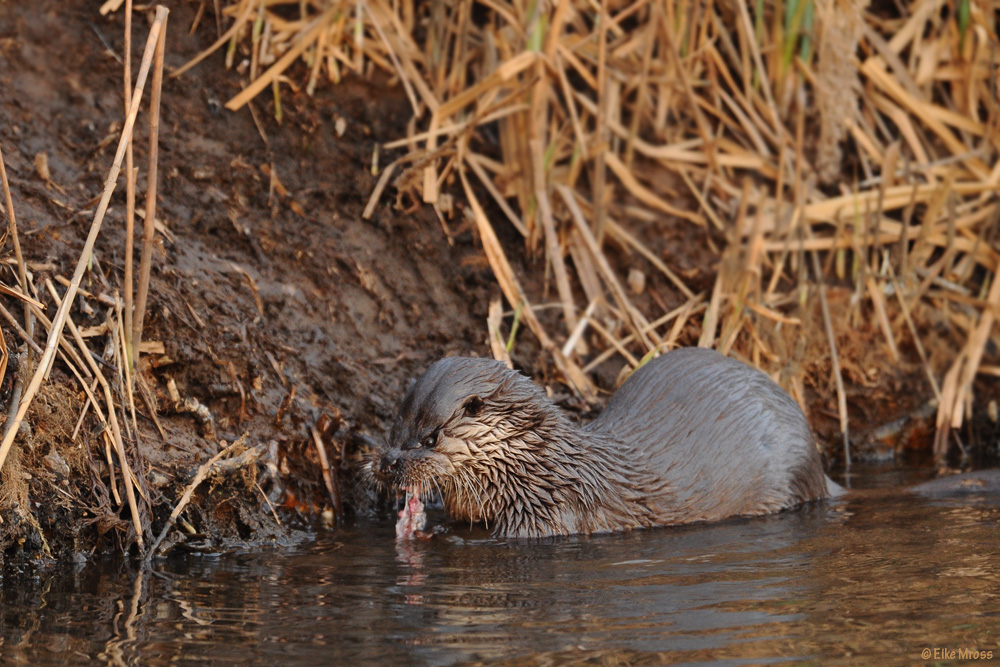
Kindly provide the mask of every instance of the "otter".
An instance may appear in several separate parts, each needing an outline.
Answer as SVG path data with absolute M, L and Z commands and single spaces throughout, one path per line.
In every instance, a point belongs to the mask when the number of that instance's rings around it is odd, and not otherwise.
M 408 492 L 407 506 L 400 514 L 397 535 L 408 538 L 423 521 L 420 499 L 438 490 L 446 510 L 457 519 L 486 523 L 496 537 L 513 538 L 599 533 L 769 514 L 842 492 L 824 473 L 811 430 L 798 404 L 763 372 L 709 349 L 685 348 L 667 353 L 637 369 L 610 399 L 600 416 L 583 427 L 573 424 L 534 382 L 496 360 L 456 357 L 436 361 L 409 389 L 391 428 L 387 445 L 374 453 L 367 470 L 379 486 Z

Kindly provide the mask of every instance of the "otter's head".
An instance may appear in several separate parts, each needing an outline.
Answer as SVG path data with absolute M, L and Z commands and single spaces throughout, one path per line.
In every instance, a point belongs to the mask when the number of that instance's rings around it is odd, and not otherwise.
M 370 473 L 380 485 L 399 490 L 407 489 L 421 496 L 437 488 L 444 494 L 446 504 L 454 513 L 476 520 L 489 518 L 486 507 L 492 486 L 525 455 L 536 453 L 544 444 L 544 434 L 537 432 L 549 419 L 558 418 L 558 412 L 541 390 L 528 379 L 497 361 L 485 359 L 454 357 L 437 361 L 413 384 L 406 395 L 391 429 L 387 445 L 375 454 L 370 465 Z

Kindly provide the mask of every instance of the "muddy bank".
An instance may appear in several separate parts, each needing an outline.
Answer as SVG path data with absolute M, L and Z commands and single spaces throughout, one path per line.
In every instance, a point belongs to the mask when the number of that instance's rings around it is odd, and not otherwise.
M 395 138 L 406 119 L 406 99 L 380 82 L 351 81 L 314 99 L 286 96 L 281 125 L 259 105 L 257 126 L 249 110 L 232 114 L 219 105 L 239 89 L 238 75 L 223 70 L 220 56 L 179 78 L 165 80 L 160 141 L 160 191 L 158 215 L 164 228 L 158 239 L 144 340 L 163 345 L 143 358 L 141 372 L 151 392 L 165 438 L 158 433 L 148 407 L 139 401 L 136 466 L 148 476 L 151 517 L 157 531 L 198 465 L 241 436 L 263 451 L 250 474 L 222 476 L 200 490 L 185 521 L 195 533 L 217 541 L 278 538 L 288 526 L 309 522 L 325 496 L 312 430 L 317 429 L 333 466 L 343 470 L 346 484 L 366 437 L 379 437 L 408 378 L 440 355 L 481 351 L 486 307 L 493 288 L 490 273 L 468 230 L 456 229 L 448 244 L 432 211 L 394 208 L 391 193 L 370 222 L 360 215 L 375 182 L 369 163 L 376 143 Z M 0 130 L 24 252 L 39 299 L 54 311 L 43 281 L 69 277 L 78 258 L 121 126 L 121 17 L 100 18 L 96 4 L 20 3 L 0 5 Z M 19 438 L 2 474 L 0 554 L 37 553 L 45 541 L 53 553 L 116 549 L 133 543 L 127 510 L 115 502 L 100 425 L 90 410 L 73 438 L 86 396 L 60 363 L 29 414 L 30 432 Z M 80 328 L 100 326 L 122 283 L 124 196 L 117 191 L 88 273 L 74 318 Z M 209 44 L 215 33 L 207 24 L 188 36 L 195 9 L 183 3 L 173 8 L 166 51 L 168 68 L 181 65 Z M 212 423 L 175 409 L 167 388 L 172 380 L 181 396 L 206 407 Z M 265 484 L 277 511 L 287 514 L 284 529 L 277 526 L 255 483 L 258 471 L 277 471 Z M 11 367 L 4 387 L 4 413 L 18 369 Z M 39 154 L 47 160 L 50 178 L 43 181 L 36 166 Z M 17 284 L 8 249 L 4 283 Z M 21 342 L 13 330 L 3 324 L 12 353 Z M 148 24 L 136 15 L 136 41 L 143 40 Z M 143 126 L 137 145 L 136 164 L 144 164 Z M 95 336 L 91 348 L 102 351 L 106 341 Z M 347 121 L 338 137 L 336 119 Z
M 354 485 L 354 472 L 367 443 L 381 438 L 408 380 L 435 359 L 448 354 L 488 354 L 485 323 L 489 301 L 499 293 L 485 257 L 460 204 L 443 226 L 433 211 L 389 190 L 370 221 L 360 216 L 376 181 L 371 162 L 377 144 L 399 138 L 411 114 L 404 93 L 381 79 L 349 78 L 310 97 L 283 89 L 280 124 L 266 94 L 245 110 L 230 114 L 221 105 L 240 89 L 240 69 L 225 71 L 222 51 L 180 78 L 166 79 L 160 132 L 158 234 L 144 339 L 152 344 L 139 369 L 149 395 L 137 401 L 136 430 L 129 443 L 130 463 L 141 481 L 148 542 L 161 528 L 199 466 L 235 441 L 243 465 L 212 474 L 198 490 L 172 535 L 176 546 L 207 550 L 258 541 L 290 539 L 290 532 L 312 526 L 332 503 L 323 481 L 316 443 L 320 443 L 339 478 L 347 515 L 373 507 L 368 491 Z M 99 17 L 97 1 L 71 6 L 53 1 L 7 2 L 0 5 L 0 130 L 33 295 L 54 312 L 47 279 L 60 293 L 81 251 L 121 125 L 122 16 Z M 17 560 L 46 553 L 86 558 L 95 553 L 133 548 L 135 538 L 101 422 L 86 406 L 86 395 L 64 364 L 57 363 L 0 475 L 0 559 Z M 924 405 L 931 394 L 918 363 L 890 369 L 872 330 L 843 343 L 851 413 L 873 452 L 895 451 L 926 442 Z M 121 291 L 124 250 L 124 198 L 117 192 L 74 312 L 75 324 L 91 332 L 91 350 L 102 352 L 112 333 L 100 330 Z M 706 233 L 669 221 L 632 230 L 683 271 L 694 289 L 711 289 Z M 811 422 L 832 451 L 838 447 L 836 401 L 820 341 L 799 344 L 790 333 L 787 352 L 796 359 L 817 359 L 802 388 Z M 211 9 L 191 35 L 197 7 L 184 3 L 172 7 L 166 52 L 168 68 L 180 67 L 217 37 Z M 521 335 L 513 353 L 518 364 L 550 383 L 555 377 L 529 335 Z M 544 263 L 515 266 L 536 304 L 546 302 Z M 649 269 L 650 287 L 637 304 L 673 307 L 682 301 Z M 30 372 L 30 363 L 10 363 L 0 396 L 6 414 L 16 379 Z M 896 441 L 882 445 L 875 426 L 912 416 Z M 623 363 L 613 359 L 597 370 L 599 384 L 610 389 Z M 16 273 L 7 241 L 2 281 L 15 285 Z M 4 322 L 4 336 L 18 361 L 19 335 Z M 149 24 L 137 13 L 135 60 Z M 145 126 L 139 124 L 136 160 L 143 165 Z M 578 408 L 565 388 L 552 382 L 557 397 Z M 519 258 L 515 232 L 500 239 Z M 199 408 L 194 413 L 178 410 L 176 396 Z M 678 336 L 685 345 L 698 341 L 694 328 Z M 2 297 L 16 316 L 19 304 Z

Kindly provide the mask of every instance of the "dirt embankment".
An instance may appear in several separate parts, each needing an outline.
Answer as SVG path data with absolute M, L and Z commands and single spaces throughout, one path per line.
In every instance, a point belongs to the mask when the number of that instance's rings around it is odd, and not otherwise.
M 402 137 L 411 113 L 404 94 L 384 81 L 353 78 L 310 97 L 282 88 L 282 122 L 266 93 L 249 108 L 232 114 L 221 106 L 239 90 L 241 66 L 226 72 L 224 49 L 181 77 L 166 79 L 160 132 L 158 233 L 144 341 L 163 344 L 144 355 L 140 372 L 151 391 L 147 401 L 136 400 L 138 431 L 127 445 L 133 469 L 140 471 L 147 539 L 160 530 L 199 465 L 241 437 L 248 466 L 210 476 L 184 512 L 171 540 L 198 549 L 279 538 L 315 519 L 327 499 L 316 444 L 321 442 L 333 467 L 339 469 L 347 508 L 372 507 L 366 490 L 351 484 L 360 452 L 372 438 L 379 440 L 409 379 L 440 355 L 485 353 L 487 305 L 499 290 L 460 204 L 444 226 L 431 210 L 388 192 L 370 221 L 360 216 L 376 181 L 371 165 L 377 144 Z M 50 315 L 55 308 L 45 281 L 61 292 L 80 255 L 121 128 L 122 17 L 99 17 L 99 3 L 9 2 L 0 3 L 0 133 L 31 284 Z M 134 540 L 117 461 L 77 379 L 58 361 L 0 474 L 0 562 L 45 553 L 76 555 L 130 547 Z M 931 393 L 918 363 L 889 369 L 874 325 L 840 342 L 854 430 L 875 454 L 901 448 L 899 439 L 927 439 L 924 403 Z M 124 196 L 117 192 L 72 316 L 99 355 L 113 333 L 101 328 L 122 289 L 124 254 Z M 632 229 L 660 256 L 679 268 L 693 289 L 710 292 L 713 272 L 705 269 L 719 260 L 701 230 L 669 221 Z M 211 8 L 192 34 L 197 6 L 181 2 L 172 8 L 166 51 L 168 69 L 183 65 L 217 38 Z M 803 373 L 809 417 L 821 438 L 835 446 L 838 411 L 828 372 Z M 549 369 L 529 336 L 521 336 L 514 354 L 518 365 L 543 374 Z M 546 301 L 542 263 L 515 267 L 536 304 Z M 645 298 L 666 311 L 680 302 L 652 268 Z M 6 414 L 15 380 L 31 371 L 15 353 L 0 391 L 0 408 Z M 789 333 L 784 358 L 812 359 L 825 354 Z M 6 240 L 0 281 L 17 283 L 10 240 Z M 611 387 L 622 364 L 612 360 L 596 370 L 599 385 Z M 137 14 L 133 63 L 137 61 L 148 24 Z M 849 290 L 831 290 L 834 313 L 846 313 Z M 179 397 L 202 409 L 198 414 L 179 411 L 169 390 L 172 382 Z M 145 131 L 143 119 L 138 128 L 136 164 L 145 164 Z M 13 354 L 23 341 L 5 321 L 0 325 Z M 498 224 L 506 248 L 522 243 L 514 232 Z M 982 439 L 995 438 L 996 425 L 980 417 Z M 699 332 L 685 329 L 677 341 L 691 345 Z M 817 306 L 802 309 L 801 317 L 821 317 Z M 0 296 L 18 318 L 21 304 Z M 625 259 L 613 247 L 607 250 L 612 264 Z M 149 406 L 154 405 L 164 434 L 160 435 Z
M 381 84 L 352 80 L 315 98 L 286 94 L 281 125 L 257 104 L 257 125 L 249 110 L 231 114 L 219 105 L 238 90 L 238 75 L 222 70 L 221 55 L 179 78 L 165 80 L 160 139 L 160 217 L 164 228 L 157 241 L 144 341 L 162 342 L 163 350 L 145 356 L 141 371 L 153 391 L 165 438 L 159 435 L 146 406 L 138 400 L 138 463 L 151 483 L 146 490 L 156 532 L 199 464 L 245 433 L 247 444 L 263 446 L 258 466 L 276 473 L 258 491 L 254 475 L 223 477 L 203 486 L 183 518 L 189 533 L 208 534 L 213 542 L 281 536 L 262 493 L 288 517 L 307 516 L 325 495 L 312 432 L 316 428 L 334 466 L 349 470 L 365 436 L 379 438 L 409 377 L 443 354 L 481 351 L 486 309 L 494 282 L 469 230 L 456 225 L 449 245 L 433 212 L 419 207 L 404 212 L 387 200 L 370 222 L 360 216 L 375 181 L 370 166 L 375 144 L 397 137 L 408 116 L 405 97 Z M 24 252 L 35 288 L 51 316 L 55 306 L 42 285 L 70 276 L 80 253 L 121 128 L 122 17 L 100 18 L 96 3 L 6 3 L 0 6 L 0 131 Z M 115 500 L 115 481 L 99 423 L 90 410 L 73 438 L 86 398 L 77 382 L 58 361 L 2 471 L 0 496 L 0 554 L 39 553 L 45 539 L 53 552 L 85 553 L 130 543 L 127 507 Z M 118 191 L 97 246 L 74 317 L 80 328 L 100 326 L 121 286 L 124 251 L 124 195 Z M 188 35 L 196 8 L 183 3 L 173 8 L 166 51 L 168 68 L 181 66 L 215 39 L 214 20 Z M 208 407 L 213 425 L 176 411 L 166 388 L 172 379 L 180 395 Z M 8 239 L 2 281 L 17 284 Z M 3 388 L 4 413 L 18 369 L 11 365 Z M 145 128 L 139 123 L 136 164 L 144 164 Z M 137 15 L 135 62 L 148 24 Z M 3 331 L 13 352 L 22 341 L 5 322 Z M 106 334 L 91 339 L 91 350 L 104 350 Z M 50 176 L 43 180 L 36 165 L 46 159 Z M 6 308 L 19 316 L 20 304 L 5 297 Z

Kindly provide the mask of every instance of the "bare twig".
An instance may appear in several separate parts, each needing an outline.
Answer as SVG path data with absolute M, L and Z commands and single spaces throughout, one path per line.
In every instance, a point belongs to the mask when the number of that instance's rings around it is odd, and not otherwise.
M 166 523 L 146 554 L 144 559 L 147 563 L 156 555 L 160 546 L 181 513 L 190 501 L 196 489 L 206 478 L 219 461 L 239 446 L 243 446 L 247 436 L 243 436 L 224 448 L 199 468 L 191 482 L 187 486 L 180 500 L 171 513 Z
M 20 244 L 15 212 L 2 151 L 2 142 L 0 142 L 0 182 L 2 186 L 9 222 L 11 236 L 13 243 L 17 263 L 19 284 L 21 292 L 25 295 L 29 294 L 26 273 L 26 267 Z M 27 341 L 33 341 L 34 324 L 30 304 L 24 303 L 24 318 L 25 324 L 23 338 Z M 29 352 L 26 363 L 31 364 L 31 355 Z M 2 467 L 2 458 L 0 458 L 0 467 Z
M 339 488 L 333 476 L 323 440 L 319 432 L 315 427 L 311 427 L 311 435 L 319 457 L 320 461 L 323 479 L 329 494 L 336 523 L 340 523 L 343 517 L 343 513 L 340 496 Z
M 164 15 L 162 30 L 156 46 L 153 82 L 151 93 L 149 128 L 149 156 L 145 205 L 145 216 L 138 288 L 133 316 L 131 336 L 132 342 L 131 357 L 131 367 L 136 368 L 141 344 L 142 330 L 147 301 L 150 278 L 155 222 L 157 184 L 158 140 L 164 53 L 166 38 L 166 15 Z
M 126 230 L 123 287 L 125 307 L 125 322 L 128 351 L 125 356 L 131 363 L 133 359 L 131 351 L 133 346 L 132 335 L 132 324 L 134 300 L 134 279 L 133 275 L 134 251 L 135 196 L 137 173 L 134 167 L 133 142 L 130 136 L 126 149 Z M 124 107 L 126 118 L 129 114 L 132 94 L 131 85 L 132 19 L 132 0 L 125 0 L 123 71 L 124 77 Z
M 42 354 L 42 349 L 22 327 L 18 323 L 11 313 L 0 303 L 0 314 L 8 321 L 18 334 L 29 346 L 33 350 L 38 354 Z M 29 305 L 29 313 L 31 312 Z

